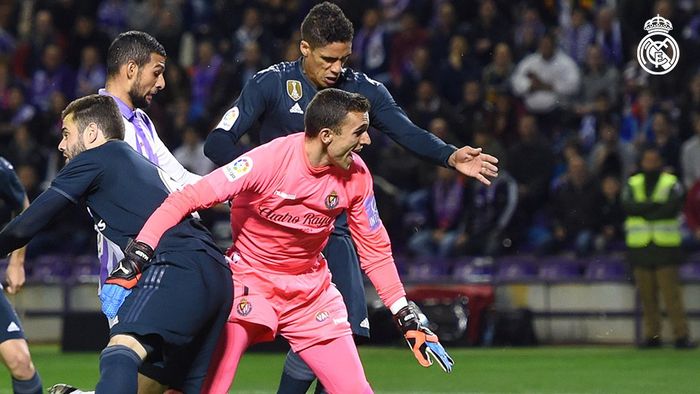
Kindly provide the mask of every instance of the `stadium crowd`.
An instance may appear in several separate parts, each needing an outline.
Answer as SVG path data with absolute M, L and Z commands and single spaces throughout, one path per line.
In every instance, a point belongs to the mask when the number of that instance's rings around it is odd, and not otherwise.
M 646 146 L 659 148 L 667 169 L 679 176 L 688 192 L 684 213 L 687 246 L 700 246 L 700 66 L 694 55 L 700 47 L 700 0 L 544 0 L 540 1 L 472 0 L 339 0 L 339 4 L 356 27 L 350 66 L 385 84 L 412 121 L 453 144 L 479 146 L 500 159 L 500 173 L 490 188 L 411 157 L 380 133 L 372 134 L 373 143 L 361 154 L 376 176 L 377 202 L 396 249 L 409 254 L 441 256 L 490 255 L 519 252 L 552 253 L 573 249 L 579 256 L 624 248 L 623 224 L 625 216 L 619 196 L 627 178 L 637 170 L 638 156 Z M 192 172 L 205 175 L 215 167 L 203 154 L 203 140 L 254 73 L 276 62 L 299 58 L 299 24 L 316 0 L 113 0 L 91 1 L 65 0 L 14 1 L 0 3 L 0 155 L 12 162 L 31 199 L 39 195 L 63 164 L 56 146 L 60 138 L 60 112 L 69 101 L 103 88 L 106 76 L 104 60 L 110 42 L 118 33 L 132 29 L 144 30 L 158 39 L 167 50 L 166 88 L 156 96 L 148 111 L 161 137 L 181 163 Z M 679 42 L 681 52 L 679 65 L 668 75 L 653 76 L 640 69 L 635 52 L 646 20 L 658 14 L 674 23 L 670 34 Z M 76 208 L 30 245 L 29 256 L 50 253 L 94 254 L 93 234 L 84 230 L 90 219 Z M 211 210 L 202 214 L 221 244 L 231 240 L 228 213 Z M 241 141 L 250 146 L 259 139 L 253 134 Z

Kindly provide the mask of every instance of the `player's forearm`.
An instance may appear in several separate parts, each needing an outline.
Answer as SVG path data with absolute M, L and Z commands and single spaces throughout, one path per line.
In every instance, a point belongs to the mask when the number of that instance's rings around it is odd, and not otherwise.
M 376 119 L 372 119 L 372 125 L 384 132 L 397 143 L 409 151 L 422 158 L 440 166 L 448 167 L 448 161 L 450 156 L 456 149 L 456 147 L 449 145 L 433 134 L 413 124 L 404 113 L 398 110 L 388 110 L 383 114 L 379 114 Z
M 26 245 L 34 235 L 44 228 L 53 218 L 69 201 L 64 196 L 52 188 L 49 188 L 37 198 L 33 204 L 21 214 L 12 220 L 0 233 L 0 256 L 4 256 Z
M 180 191 L 175 192 L 169 195 L 159 208 L 155 210 L 146 222 L 135 240 L 145 243 L 155 250 L 160 240 L 165 232 L 177 224 L 187 215 L 195 211 L 208 208 L 220 202 L 217 198 L 215 192 L 205 178 L 194 185 L 188 185 Z
M 396 302 L 405 297 L 406 293 L 397 271 L 393 258 L 380 262 L 375 262 L 364 268 L 365 272 L 374 286 L 380 298 L 386 307 L 391 308 Z
M 204 152 L 207 157 L 218 166 L 222 166 L 230 162 L 241 154 L 242 150 L 236 145 L 237 139 L 231 132 L 220 129 L 216 129 L 207 136 L 204 146 Z

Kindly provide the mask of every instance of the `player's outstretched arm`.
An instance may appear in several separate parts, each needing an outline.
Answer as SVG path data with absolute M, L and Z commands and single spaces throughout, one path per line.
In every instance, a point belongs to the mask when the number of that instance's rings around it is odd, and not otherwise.
M 474 178 L 487 185 L 492 184 L 488 178 L 493 178 L 498 175 L 497 158 L 491 155 L 482 152 L 482 148 L 474 148 L 469 146 L 465 146 L 454 151 L 450 156 L 448 160 L 448 164 L 459 172 L 467 176 Z
M 431 331 L 428 327 L 429 323 L 426 317 L 415 303 L 409 301 L 407 305 L 394 314 L 394 320 L 405 339 L 409 347 L 413 352 L 420 365 L 424 367 L 428 367 L 432 365 L 434 359 L 446 373 L 450 373 L 454 364 L 453 360 L 440 343 L 438 336 Z

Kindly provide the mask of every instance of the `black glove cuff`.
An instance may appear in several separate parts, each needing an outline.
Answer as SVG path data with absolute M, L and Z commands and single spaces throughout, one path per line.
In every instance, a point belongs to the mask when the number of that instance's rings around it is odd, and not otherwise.
M 395 322 L 401 331 L 404 332 L 418 329 L 420 316 L 422 313 L 417 305 L 411 301 L 409 301 L 408 305 L 400 309 L 393 317 Z
M 148 264 L 153 256 L 154 252 L 152 248 L 148 245 L 142 242 L 136 241 L 130 239 L 124 252 L 126 256 L 130 257 L 134 262 L 138 264 L 139 271 L 142 271 L 144 266 Z

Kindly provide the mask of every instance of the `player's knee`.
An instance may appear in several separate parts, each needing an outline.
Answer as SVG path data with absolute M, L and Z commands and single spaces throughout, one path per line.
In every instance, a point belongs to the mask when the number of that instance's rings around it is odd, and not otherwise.
M 12 376 L 18 380 L 29 380 L 34 376 L 35 370 L 29 351 L 24 349 L 18 348 L 17 350 L 4 355 L 4 360 Z

